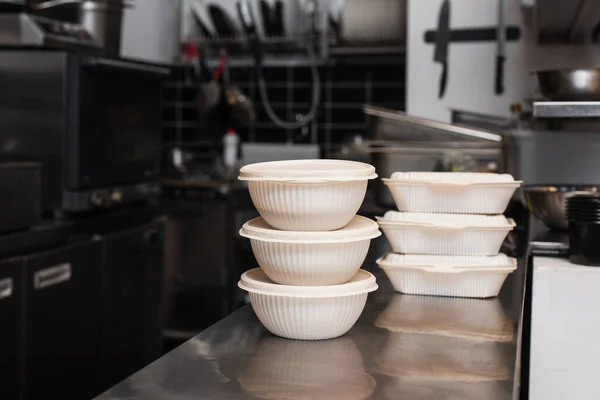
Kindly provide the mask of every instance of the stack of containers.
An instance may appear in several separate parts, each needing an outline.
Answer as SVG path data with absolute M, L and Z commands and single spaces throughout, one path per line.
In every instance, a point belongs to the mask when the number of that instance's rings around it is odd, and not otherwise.
M 521 183 L 509 175 L 486 173 L 410 172 L 397 172 L 384 182 L 391 192 L 399 211 L 389 211 L 377 220 L 391 245 L 394 253 L 388 253 L 377 261 L 389 278 L 396 291 L 408 294 L 484 298 L 497 296 L 507 276 L 517 268 L 516 260 L 498 253 L 505 238 L 516 224 L 502 215 L 515 191 Z
M 238 286 L 248 292 L 253 309 L 261 322 L 271 333 L 285 338 L 313 340 L 333 338 L 343 335 L 352 327 L 364 309 L 368 293 L 377 289 L 374 275 L 359 269 L 367 254 L 371 239 L 381 235 L 375 221 L 355 215 L 363 202 L 369 180 L 377 177 L 374 167 L 363 163 L 338 160 L 290 160 L 247 165 L 241 169 L 239 179 L 247 182 L 252 201 L 261 216 L 245 223 L 240 231 L 240 235 L 250 239 L 253 252 L 260 267 L 246 272 L 242 276 Z

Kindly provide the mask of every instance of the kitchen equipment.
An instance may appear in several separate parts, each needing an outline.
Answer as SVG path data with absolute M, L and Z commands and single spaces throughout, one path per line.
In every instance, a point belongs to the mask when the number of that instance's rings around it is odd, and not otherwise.
M 502 214 L 505 210 L 516 189 L 521 185 L 521 181 L 515 181 L 511 175 L 503 174 L 460 172 L 394 172 L 390 179 L 383 179 L 384 183 L 390 190 L 398 209 L 402 211 L 409 211 L 451 213 L 488 214 Z
M 311 340 L 319 340 L 339 337 L 347 332 L 355 323 L 364 309 L 368 294 L 378 288 L 373 275 L 367 271 L 359 270 L 353 278 L 347 283 L 339 285 L 325 286 L 291 286 L 274 284 L 260 268 L 244 272 L 238 285 L 242 289 L 248 291 L 251 303 L 256 315 L 266 329 L 275 335 L 290 339 Z
M 451 255 L 470 255 L 485 256 L 496 255 L 499 251 L 506 236 L 516 225 L 514 221 L 506 218 L 502 215 L 490 215 L 435 213 L 425 213 L 389 211 L 382 217 L 377 217 L 377 221 L 391 245 L 394 252 L 410 254 Z
M 504 65 L 506 57 L 506 52 L 505 50 L 507 38 L 506 27 L 507 0 L 498 0 L 498 28 L 497 37 L 498 35 L 497 44 L 496 64 L 495 77 L 495 94 L 500 95 L 504 93 Z
M 0 86 L 6 89 L 0 93 L 0 118 L 5 126 L 0 132 L 0 153 L 5 160 L 31 160 L 43 163 L 42 194 L 43 209 L 48 211 L 57 210 L 73 212 L 110 207 L 147 200 L 153 196 L 161 158 L 160 142 L 163 105 L 163 81 L 170 73 L 169 69 L 151 64 L 104 58 L 79 53 L 30 49 L 0 51 Z M 31 118 L 31 108 L 35 104 L 36 118 Z
M 439 87 L 438 98 L 443 98 L 445 93 L 447 84 L 448 58 L 448 51 L 450 36 L 450 4 L 449 0 L 444 0 L 439 13 L 434 54 L 433 61 L 435 62 L 439 62 L 441 66 L 441 74 L 439 80 Z
M 2 190 L 3 197 L 2 206 L 0 209 L 0 232 L 16 231 L 35 226 L 41 221 L 41 190 L 42 168 L 41 164 L 37 163 L 0 163 L 0 186 Z
M 118 0 L 92 1 L 81 1 L 79 13 L 79 22 L 96 40 L 103 50 L 102 52 L 103 56 L 119 58 L 121 50 L 121 42 L 123 19 L 124 9 L 132 6 L 124 0 Z
M 502 142 L 502 135 L 490 130 L 469 127 L 464 125 L 450 124 L 409 115 L 401 111 L 388 109 L 365 104 L 364 109 L 364 113 L 369 116 L 369 128 L 374 139 L 378 140 L 409 141 L 483 141 L 496 143 L 498 144 Z
M 507 276 L 517 268 L 517 260 L 501 255 L 490 257 L 468 257 L 434 256 L 425 255 L 423 256 L 389 253 L 377 260 L 377 264 L 384 270 L 396 291 L 407 294 L 479 298 L 487 298 L 497 296 Z
M 274 37 L 281 36 L 285 34 L 283 26 L 283 4 L 281 1 L 277 1 L 272 4 L 265 0 L 260 0 L 260 8 L 264 27 L 265 35 Z
M 550 100 L 557 101 L 595 101 L 600 100 L 600 69 L 564 69 L 560 70 L 555 70 L 537 71 L 535 72 L 541 94 Z
M 0 47 L 6 48 L 15 47 L 21 48 L 28 47 L 58 49 L 81 50 L 99 53 L 101 49 L 100 45 L 87 28 L 80 24 L 69 23 L 36 16 L 24 13 L 7 13 L 5 14 L 0 14 Z
M 524 204 L 535 217 L 543 221 L 550 228 L 562 230 L 566 230 L 568 226 L 565 214 L 567 198 L 579 193 L 594 193 L 598 191 L 599 186 L 589 185 L 525 185 L 522 189 Z
M 375 168 L 367 164 L 340 160 L 291 160 L 289 161 L 277 161 L 247 165 L 241 168 L 239 179 L 248 182 L 249 191 L 255 207 L 268 224 L 277 229 L 297 231 L 327 231 L 342 228 L 350 222 L 362 204 L 366 192 L 368 180 L 376 178 Z
M 341 29 L 340 36 L 340 40 L 348 45 L 380 45 L 391 44 L 400 45 L 404 42 L 406 33 L 406 0 L 373 0 L 366 2 L 359 0 L 346 0 L 341 6 L 339 22 Z
M 514 337 L 514 325 L 512 321 L 506 314 L 499 299 L 481 300 L 462 298 L 451 299 L 428 296 L 410 296 L 395 294 L 385 309 L 375 321 L 375 325 L 391 332 L 416 333 L 440 336 L 463 337 L 476 341 L 511 342 Z M 503 254 L 493 257 L 485 257 L 492 259 L 507 257 Z M 468 264 L 472 264 L 474 259 L 480 257 L 463 257 L 471 260 Z M 450 258 L 445 256 L 437 256 L 436 258 Z M 412 256 L 424 258 L 433 256 Z
M 576 264 L 594 266 L 600 266 L 600 249 L 598 246 L 600 239 L 600 197 L 596 194 L 578 194 L 568 199 L 566 212 L 568 221 L 569 245 L 569 261 Z
M 481 172 L 497 172 L 501 166 L 502 156 L 502 151 L 496 142 L 470 142 L 430 141 L 414 142 L 374 141 L 370 142 L 366 141 L 364 145 L 366 155 L 370 157 L 372 162 L 380 176 L 390 176 L 397 171 L 458 171 Z M 377 180 L 375 187 L 376 200 L 379 204 L 389 207 L 396 207 L 390 191 L 383 181 Z
M 321 286 L 341 284 L 348 282 L 356 273 L 364 261 L 368 251 L 371 239 L 381 236 L 376 222 L 356 215 L 348 225 L 338 230 L 329 232 L 302 232 L 282 231 L 271 228 L 262 218 L 257 218 L 245 223 L 240 231 L 240 235 L 250 239 L 254 255 L 260 266 L 268 277 L 276 283 L 287 285 L 306 286 Z

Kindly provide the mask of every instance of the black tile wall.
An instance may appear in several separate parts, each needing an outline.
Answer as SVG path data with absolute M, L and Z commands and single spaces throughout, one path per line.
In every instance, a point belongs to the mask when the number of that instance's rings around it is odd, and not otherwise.
M 330 149 L 350 135 L 361 134 L 368 137 L 366 116 L 362 113 L 362 106 L 367 103 L 400 110 L 405 110 L 405 63 L 398 62 L 379 65 L 339 65 L 320 67 L 321 100 L 317 117 L 307 128 L 290 131 L 280 128 L 269 119 L 262 105 L 253 69 L 231 68 L 229 72 L 231 83 L 237 86 L 254 101 L 258 120 L 251 129 L 234 125 L 243 140 L 254 142 L 283 142 L 287 141 L 320 143 L 325 149 Z M 191 78 L 191 68 L 187 66 L 174 67 L 172 78 L 165 86 L 165 120 L 164 142 L 166 146 L 200 147 L 220 143 L 222 134 L 228 125 L 199 121 L 196 109 L 196 87 Z M 291 120 L 297 113 L 304 114 L 309 110 L 312 94 L 312 78 L 309 68 L 305 67 L 264 68 L 269 97 L 272 107 L 281 118 Z

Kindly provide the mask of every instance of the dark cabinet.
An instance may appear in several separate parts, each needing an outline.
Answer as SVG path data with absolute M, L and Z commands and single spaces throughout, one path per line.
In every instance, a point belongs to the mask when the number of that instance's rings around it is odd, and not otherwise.
M 50 251 L 26 257 L 26 302 L 27 314 L 25 341 L 26 399 L 85 399 L 93 397 L 101 390 L 100 374 L 101 370 L 101 288 L 103 245 L 101 241 L 92 240 L 83 243 L 69 245 Z
M 23 342 L 24 294 L 23 284 L 24 274 L 24 259 L 13 259 L 0 262 L 0 383 L 0 399 L 20 399 L 23 376 Z
M 103 324 L 105 328 L 104 339 L 104 387 L 110 387 L 160 357 L 162 348 L 161 322 L 161 306 L 163 282 L 163 239 L 162 224 L 156 223 L 104 236 L 104 246 L 103 297 L 104 301 Z

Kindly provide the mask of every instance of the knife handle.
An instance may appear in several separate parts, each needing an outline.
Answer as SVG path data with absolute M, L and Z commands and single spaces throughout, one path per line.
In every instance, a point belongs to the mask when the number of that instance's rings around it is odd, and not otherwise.
M 504 71 L 505 55 L 496 55 L 496 61 L 495 84 L 495 94 L 499 95 L 504 93 L 505 90 L 504 85 Z

